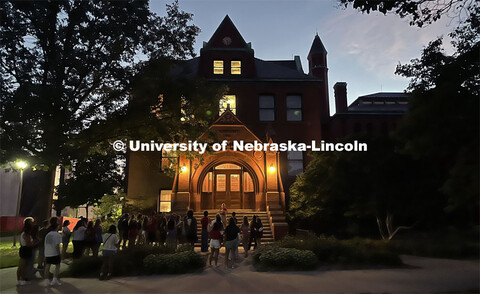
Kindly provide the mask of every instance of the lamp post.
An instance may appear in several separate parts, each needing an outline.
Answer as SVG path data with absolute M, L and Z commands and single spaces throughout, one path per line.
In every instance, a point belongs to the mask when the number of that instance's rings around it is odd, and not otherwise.
M 18 227 L 18 221 L 20 206 L 21 198 L 22 194 L 23 174 L 24 169 L 27 167 L 27 163 L 24 161 L 17 161 L 16 164 L 17 167 L 20 168 L 20 174 L 19 191 L 17 199 L 17 207 L 16 211 L 15 224 L 14 235 L 13 244 L 12 248 L 16 248 L 16 238 Z

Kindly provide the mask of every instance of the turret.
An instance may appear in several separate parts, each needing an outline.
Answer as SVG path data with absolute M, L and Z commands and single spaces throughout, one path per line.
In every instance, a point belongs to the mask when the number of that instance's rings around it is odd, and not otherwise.
M 318 34 L 316 34 L 307 58 L 309 63 L 309 75 L 317 77 L 322 80 L 321 90 L 320 92 L 322 120 L 323 123 L 328 122 L 330 117 L 329 106 L 328 83 L 327 52 Z

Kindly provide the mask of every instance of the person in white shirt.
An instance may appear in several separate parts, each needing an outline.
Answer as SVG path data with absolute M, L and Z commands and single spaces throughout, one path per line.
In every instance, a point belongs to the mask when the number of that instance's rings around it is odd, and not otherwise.
M 103 251 L 102 249 L 103 262 L 100 275 L 100 280 L 102 280 L 106 277 L 107 280 L 111 278 L 111 274 L 113 257 L 115 254 L 120 244 L 119 238 L 116 234 L 117 230 L 115 225 L 110 225 L 108 233 L 103 234 Z
M 62 285 L 58 279 L 60 267 L 61 258 L 60 253 L 60 245 L 62 241 L 62 236 L 57 232 L 58 226 L 58 218 L 53 216 L 50 220 L 50 226 L 48 230 L 49 231 L 45 237 L 44 245 L 45 261 L 45 271 L 44 275 L 45 279 L 45 286 Z M 50 274 L 50 267 L 53 263 L 55 266 L 54 276 L 51 282 L 48 278 Z
M 86 228 L 84 219 L 82 218 L 81 218 L 74 227 L 72 235 L 72 241 L 74 249 L 73 254 L 73 258 L 76 259 L 80 258 L 83 256 L 84 246 L 84 241 Z

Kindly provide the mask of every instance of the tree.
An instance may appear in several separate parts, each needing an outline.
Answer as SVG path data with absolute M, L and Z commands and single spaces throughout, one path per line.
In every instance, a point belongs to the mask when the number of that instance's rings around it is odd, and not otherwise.
M 350 4 L 354 8 L 366 13 L 377 11 L 385 14 L 392 12 L 396 14 L 402 18 L 406 17 L 410 18 L 410 25 L 415 25 L 419 27 L 430 24 L 445 16 L 454 18 L 457 18 L 459 23 L 460 23 L 474 11 L 479 4 L 474 0 L 396 0 L 367 1 L 363 0 L 339 0 L 341 6 L 347 8 Z
M 478 224 L 478 201 L 479 189 L 478 185 L 479 171 L 479 110 L 480 76 L 478 69 L 480 62 L 479 58 L 480 46 L 480 7 L 477 7 L 474 13 L 450 35 L 453 39 L 453 44 L 457 51 L 452 55 L 448 55 L 443 51 L 441 38 L 435 40 L 425 47 L 420 58 L 411 60 L 411 64 L 401 65 L 397 67 L 396 73 L 412 79 L 408 89 L 411 93 L 408 113 L 400 126 L 396 135 L 401 143 L 403 152 L 419 158 L 427 159 L 432 165 L 437 166 L 441 173 L 436 189 L 448 197 L 444 207 L 451 217 L 451 222 L 461 226 Z
M 121 166 L 119 165 L 117 156 L 110 154 L 103 155 L 98 153 L 90 155 L 86 160 L 75 162 L 73 167 L 73 171 L 70 177 L 60 184 L 57 188 L 57 193 L 58 199 L 54 203 L 58 215 L 64 207 L 69 206 L 75 208 L 85 204 L 87 212 L 86 216 L 88 219 L 88 207 L 97 204 L 104 195 L 112 194 L 121 187 L 123 176 L 121 172 Z
M 315 153 L 304 174 L 300 175 L 290 189 L 290 212 L 293 220 L 298 222 L 319 233 L 324 233 L 345 236 L 357 235 L 361 233 L 370 234 L 375 224 L 382 238 L 388 240 L 394 237 L 399 229 L 409 227 L 419 221 L 423 221 L 432 215 L 423 211 L 428 200 L 425 196 L 425 184 L 418 181 L 420 169 L 416 168 L 420 165 L 407 156 L 395 154 L 393 142 L 386 138 L 369 138 L 363 136 L 359 138 L 346 138 L 341 141 L 350 142 L 354 139 L 364 142 L 368 142 L 368 152 L 337 152 Z M 395 223 L 408 224 L 408 226 L 394 226 Z
M 172 59 L 183 59 L 193 54 L 193 42 L 200 29 L 190 23 L 192 15 L 179 10 L 178 2 L 168 5 L 166 16 L 160 17 L 149 11 L 148 1 L 82 1 L 64 0 L 59 1 L 1 1 L 0 6 L 1 21 L 0 32 L 1 120 L 0 127 L 1 161 L 5 163 L 20 157 L 28 160 L 36 168 L 41 168 L 51 171 L 51 193 L 53 188 L 55 166 L 59 164 L 69 165 L 72 160 L 82 160 L 86 153 L 80 154 L 75 140 L 91 127 L 104 123 L 105 119 L 115 113 L 122 112 L 129 100 L 129 81 L 141 68 L 135 58 L 141 53 L 148 58 L 168 57 Z M 44 196 L 45 214 L 51 207 L 49 194 Z

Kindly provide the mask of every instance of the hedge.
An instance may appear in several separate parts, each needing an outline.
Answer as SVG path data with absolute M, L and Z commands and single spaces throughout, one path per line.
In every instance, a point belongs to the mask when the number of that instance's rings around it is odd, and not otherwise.
M 146 257 L 143 261 L 145 272 L 151 274 L 176 274 L 192 272 L 201 269 L 205 266 L 205 261 L 201 255 L 192 251 L 187 251 L 171 254 L 153 254 Z

